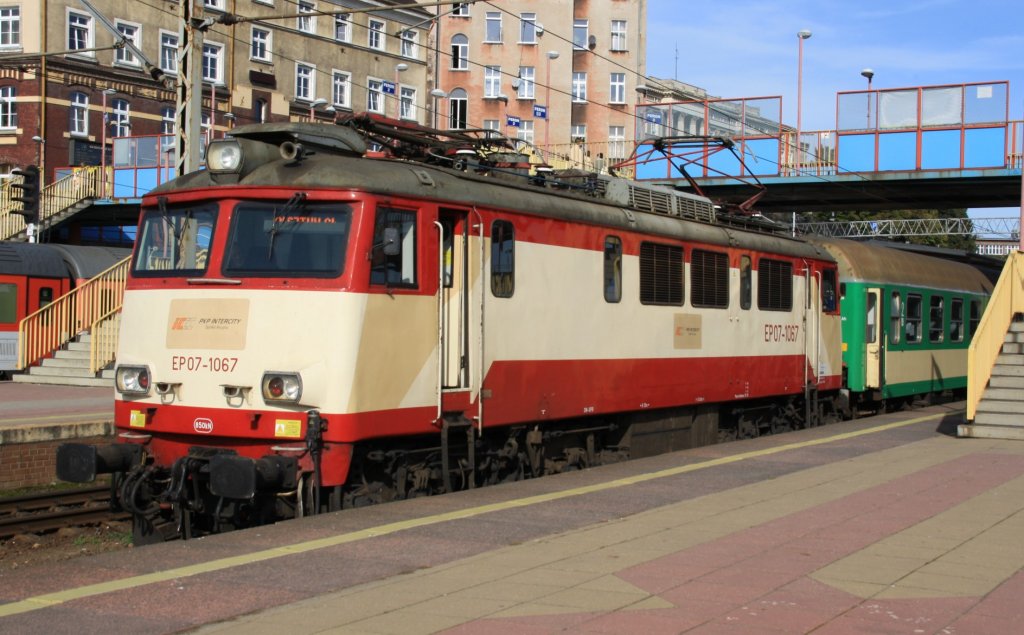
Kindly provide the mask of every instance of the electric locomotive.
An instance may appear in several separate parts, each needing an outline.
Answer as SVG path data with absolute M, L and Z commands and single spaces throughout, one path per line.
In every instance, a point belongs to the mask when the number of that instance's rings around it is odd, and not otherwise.
M 706 198 L 594 174 L 557 178 L 526 172 L 526 158 L 484 133 L 445 133 L 353 116 L 348 125 L 268 124 L 240 127 L 208 147 L 207 168 L 161 186 L 145 197 L 123 308 L 116 375 L 115 419 L 120 442 L 100 448 L 69 443 L 58 450 L 58 477 L 80 483 L 111 472 L 118 503 L 133 514 L 137 541 L 197 535 L 331 510 L 509 481 L 836 419 L 844 410 L 838 273 L 835 259 L 820 245 L 727 222 Z

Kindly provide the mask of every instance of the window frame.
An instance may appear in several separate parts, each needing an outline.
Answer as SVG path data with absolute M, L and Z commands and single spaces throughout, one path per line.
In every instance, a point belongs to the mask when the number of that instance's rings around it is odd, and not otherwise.
M 294 78 L 294 96 L 296 101 L 313 102 L 316 98 L 316 66 L 304 61 L 298 60 L 295 63 Z
M 466 130 L 469 118 L 469 109 L 468 94 L 464 89 L 456 88 L 449 94 L 448 103 L 448 130 Z
M 611 72 L 609 80 L 609 103 L 622 105 L 626 103 L 625 94 L 626 96 L 626 74 L 623 72 Z
M 296 30 L 303 33 L 316 34 L 316 17 L 314 14 L 317 9 L 316 3 L 309 0 L 297 0 L 296 5 L 298 14 L 296 18 Z M 300 15 L 302 14 L 310 14 L 308 15 Z
M 527 100 L 536 99 L 536 68 L 532 66 L 520 66 L 518 74 L 520 84 L 517 90 L 517 98 Z
M 962 343 L 965 339 L 965 315 L 964 298 L 956 296 L 951 298 L 950 309 L 949 332 L 949 341 L 957 343 Z
M 333 37 L 335 41 L 347 43 L 351 43 L 352 31 L 352 23 L 349 19 L 349 15 L 341 13 L 334 16 L 334 24 Z M 342 32 L 342 37 L 339 37 L 339 32 Z
M 413 29 L 404 29 L 399 33 L 400 52 L 400 56 L 410 59 L 418 59 L 419 46 L 418 37 L 419 34 Z
M 456 33 L 451 37 L 450 42 L 451 60 L 449 70 L 458 71 L 469 71 L 469 41 L 467 35 L 460 33 Z
M 512 298 L 515 291 L 515 227 L 511 221 L 502 219 L 495 219 L 491 224 L 490 245 L 491 254 L 490 263 L 490 286 L 492 295 L 497 298 Z M 496 236 L 502 236 L 501 244 L 496 243 Z M 503 243 L 510 243 L 507 247 Z
M 69 124 L 68 131 L 70 136 L 75 137 L 88 137 L 89 131 L 89 94 L 83 91 L 75 90 L 69 96 Z
M 416 210 L 379 204 L 375 211 L 373 241 L 374 246 L 381 245 L 383 241 L 383 230 L 399 223 L 401 251 L 393 256 L 384 255 L 384 279 L 380 280 L 377 276 L 380 270 L 373 261 L 376 256 L 376 249 L 380 249 L 383 256 L 383 247 L 374 247 L 371 253 L 371 263 L 369 275 L 369 283 L 371 287 L 384 287 L 388 289 L 418 289 L 420 276 L 419 265 L 419 238 L 418 215 Z M 395 271 L 386 267 L 395 261 L 390 259 L 396 259 L 400 266 L 397 273 L 403 275 L 411 270 L 412 281 L 402 278 L 394 282 L 391 275 Z M 412 246 L 412 254 L 407 253 L 408 246 Z M 408 230 L 412 232 L 411 239 L 408 234 Z
M 945 298 L 941 295 L 934 294 L 929 297 L 928 329 L 929 335 L 929 343 L 934 344 L 942 344 L 945 340 L 946 325 L 945 322 Z
M 417 115 L 417 91 L 414 87 L 406 85 L 399 85 L 399 118 L 405 120 L 410 120 L 414 121 L 418 120 Z
M 224 85 L 224 65 L 225 45 L 214 41 L 204 40 L 202 46 L 203 46 L 202 57 L 202 77 L 203 81 L 216 85 Z M 212 61 L 214 73 L 212 77 L 208 72 L 211 60 Z M 208 54 L 208 51 L 216 51 L 216 54 Z
M 259 62 L 270 63 L 272 60 L 272 50 L 273 34 L 272 30 L 256 25 L 252 25 L 250 33 L 250 59 Z M 263 35 L 258 39 L 257 34 Z
M 612 52 L 624 52 L 628 51 L 628 24 L 627 20 L 620 20 L 612 19 L 610 26 L 610 39 L 609 50 Z M 621 26 L 621 29 L 617 29 L 616 26 Z
M 493 65 L 488 65 L 484 67 L 484 98 L 494 99 L 498 98 L 501 93 L 501 81 L 502 75 L 501 70 L 501 66 Z
M 483 44 L 503 44 L 502 19 L 502 15 L 500 11 L 485 12 L 485 26 Z
M 923 316 L 924 296 L 919 293 L 908 293 L 906 297 L 904 326 L 905 342 L 908 344 L 920 344 L 923 340 L 922 328 L 923 326 Z
M 142 49 L 142 43 L 143 27 L 141 24 L 118 19 L 114 19 L 115 28 L 122 37 L 140 50 Z M 115 65 L 131 67 L 141 67 L 142 63 L 127 46 L 115 49 L 114 62 Z M 122 26 L 127 32 L 122 31 Z
M 589 44 L 589 19 L 581 19 L 573 19 L 572 44 L 574 51 L 583 51 L 588 50 Z
M 623 295 L 622 278 L 623 247 L 621 238 L 615 235 L 605 236 L 603 258 L 603 276 L 604 280 L 603 293 L 606 303 L 614 304 L 620 303 Z
M 386 21 L 371 17 L 368 19 L 367 28 L 367 47 L 373 50 L 386 51 L 386 39 L 387 25 Z
M 21 38 L 21 17 L 20 6 L 5 6 L 0 8 L 0 49 L 18 49 L 22 47 Z
M 337 69 L 332 69 L 332 75 L 331 92 L 332 104 L 337 107 L 351 109 L 352 85 L 352 73 Z M 338 100 L 339 92 L 339 87 L 341 85 L 344 99 Z M 341 77 L 345 77 L 342 81 L 338 81 Z
M 573 103 L 587 103 L 587 71 L 572 71 L 571 98 Z
M 525 12 L 520 14 L 520 31 L 518 44 L 525 45 L 535 45 L 538 43 L 537 20 L 537 12 Z
M 178 34 L 162 29 L 159 32 L 159 64 L 161 69 L 167 74 L 174 75 L 178 75 L 178 46 L 180 39 Z
M 66 8 L 66 47 L 70 55 L 75 55 L 95 58 L 95 51 L 87 50 L 95 47 L 95 31 L 93 18 L 90 14 Z M 73 38 L 73 32 L 82 32 L 81 43 L 77 37 Z M 72 19 L 84 21 L 76 26 L 72 24 Z
M 383 114 L 385 109 L 385 96 L 383 92 L 383 80 L 378 78 L 367 76 L 367 92 L 366 107 L 368 112 Z

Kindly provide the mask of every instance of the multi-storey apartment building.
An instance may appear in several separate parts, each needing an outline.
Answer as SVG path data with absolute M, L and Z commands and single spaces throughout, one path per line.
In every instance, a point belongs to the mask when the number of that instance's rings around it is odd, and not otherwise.
M 47 183 L 59 167 L 100 164 L 114 137 L 174 133 L 179 55 L 182 39 L 178 3 L 161 0 L 91 0 L 99 15 L 95 15 L 79 0 L 0 0 L 0 172 L 35 162 L 41 165 Z M 219 136 L 235 125 L 266 121 L 328 119 L 346 111 L 367 111 L 427 123 L 427 37 L 434 15 L 423 10 L 395 7 L 410 3 L 389 0 L 187 0 L 193 3 L 193 16 L 214 21 L 202 35 L 202 127 L 205 135 Z M 116 37 L 104 24 L 105 20 L 123 38 L 132 42 L 170 82 L 160 81 L 146 62 L 128 48 L 115 46 Z M 228 14 L 242 19 L 223 20 Z
M 498 130 L 508 136 L 519 138 L 555 155 L 581 157 L 593 165 L 626 157 L 633 144 L 637 87 L 644 83 L 646 0 L 503 0 L 496 2 L 459 3 L 440 7 L 435 34 L 437 44 L 437 87 L 444 95 L 439 128 L 473 128 Z

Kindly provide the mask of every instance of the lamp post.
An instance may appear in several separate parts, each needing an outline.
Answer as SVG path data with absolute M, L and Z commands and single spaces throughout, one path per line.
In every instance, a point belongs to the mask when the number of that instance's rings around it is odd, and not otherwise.
M 808 39 L 812 34 L 810 30 L 804 29 L 797 33 L 798 39 L 798 81 L 797 104 L 797 123 L 796 128 L 795 167 L 798 174 L 800 170 L 801 158 L 801 152 L 802 108 L 802 72 L 803 46 L 804 40 Z M 794 234 L 795 232 L 795 212 L 794 214 Z
M 396 106 L 395 115 L 395 119 L 401 119 L 401 102 L 400 98 L 401 92 L 399 80 L 400 73 L 408 69 L 408 65 L 405 63 L 398 63 L 395 67 L 395 71 L 394 75 L 395 81 L 395 102 Z
M 867 97 L 867 128 L 871 130 L 871 104 L 873 96 L 871 92 L 872 88 L 872 79 L 874 75 L 874 69 L 866 68 L 861 71 L 861 75 L 867 79 L 867 88 L 868 92 Z
M 107 181 L 106 166 L 106 158 L 107 154 L 106 141 L 108 125 L 107 100 L 108 95 L 115 94 L 116 90 L 109 88 L 102 91 L 101 134 L 101 164 L 100 187 L 102 197 L 107 199 L 107 190 L 106 185 Z
M 318 98 L 310 103 L 309 108 L 309 117 L 311 122 L 315 122 L 315 110 L 319 107 L 327 104 L 327 100 L 324 98 Z
M 439 129 L 438 112 L 438 100 L 446 98 L 447 94 L 443 89 L 436 88 L 430 91 L 430 95 L 433 100 L 433 128 Z
M 547 157 L 550 153 L 549 143 L 550 141 L 550 121 L 552 114 L 552 109 L 550 101 L 551 75 L 551 61 L 557 59 L 561 54 L 555 50 L 549 50 L 546 55 L 546 73 L 545 84 L 546 88 L 545 103 L 546 110 L 545 119 L 545 127 L 544 150 L 545 154 L 544 161 L 548 161 Z
M 232 130 L 234 126 L 234 123 L 236 119 L 236 115 L 232 112 L 228 112 L 223 116 L 227 122 L 228 131 Z M 227 133 L 225 131 L 225 136 Z

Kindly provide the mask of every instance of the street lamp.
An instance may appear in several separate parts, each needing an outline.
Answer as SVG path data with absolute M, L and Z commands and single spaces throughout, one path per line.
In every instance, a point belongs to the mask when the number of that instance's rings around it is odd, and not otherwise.
M 318 98 L 310 103 L 309 108 L 309 116 L 311 122 L 315 121 L 315 110 L 319 107 L 324 105 L 328 103 L 325 98 Z
M 395 67 L 395 71 L 394 75 L 395 81 L 394 80 L 395 88 L 395 102 L 396 104 L 395 119 L 401 119 L 401 108 L 400 97 L 401 91 L 399 81 L 399 74 L 408 69 L 408 65 L 405 63 L 398 63 Z
M 812 34 L 810 30 L 804 29 L 797 33 L 798 39 L 798 84 L 797 107 L 796 143 L 795 166 L 798 174 L 800 170 L 801 158 L 801 149 L 802 111 L 802 74 L 803 44 L 804 40 L 810 38 Z M 794 234 L 795 232 L 795 219 L 794 221 Z
M 107 131 L 109 123 L 107 109 L 107 96 L 114 94 L 118 91 L 109 88 L 102 91 L 101 134 L 101 165 L 100 186 L 102 198 L 107 198 L 107 192 L 106 185 L 107 181 L 106 164 L 107 149 L 106 144 Z
M 546 109 L 545 118 L 545 126 L 544 153 L 550 154 L 549 142 L 550 128 L 550 121 L 552 114 L 552 109 L 550 101 L 551 75 L 550 69 L 551 61 L 557 59 L 560 55 L 559 51 L 555 50 L 549 50 L 546 55 L 546 75 L 545 82 L 546 88 L 545 105 Z M 547 155 L 543 158 L 547 163 Z
M 430 95 L 433 99 L 433 123 L 432 127 L 435 129 L 439 129 L 438 112 L 438 100 L 446 98 L 447 94 L 444 90 L 437 88 L 430 91 Z
M 227 122 L 228 129 L 229 131 L 233 129 L 235 120 L 236 120 L 236 115 L 232 112 L 228 112 L 223 116 Z
M 873 96 L 871 92 L 872 88 L 872 79 L 874 75 L 874 69 L 866 68 L 861 71 L 861 75 L 867 79 L 867 88 L 868 92 L 867 97 L 867 128 L 871 129 L 871 104 Z

